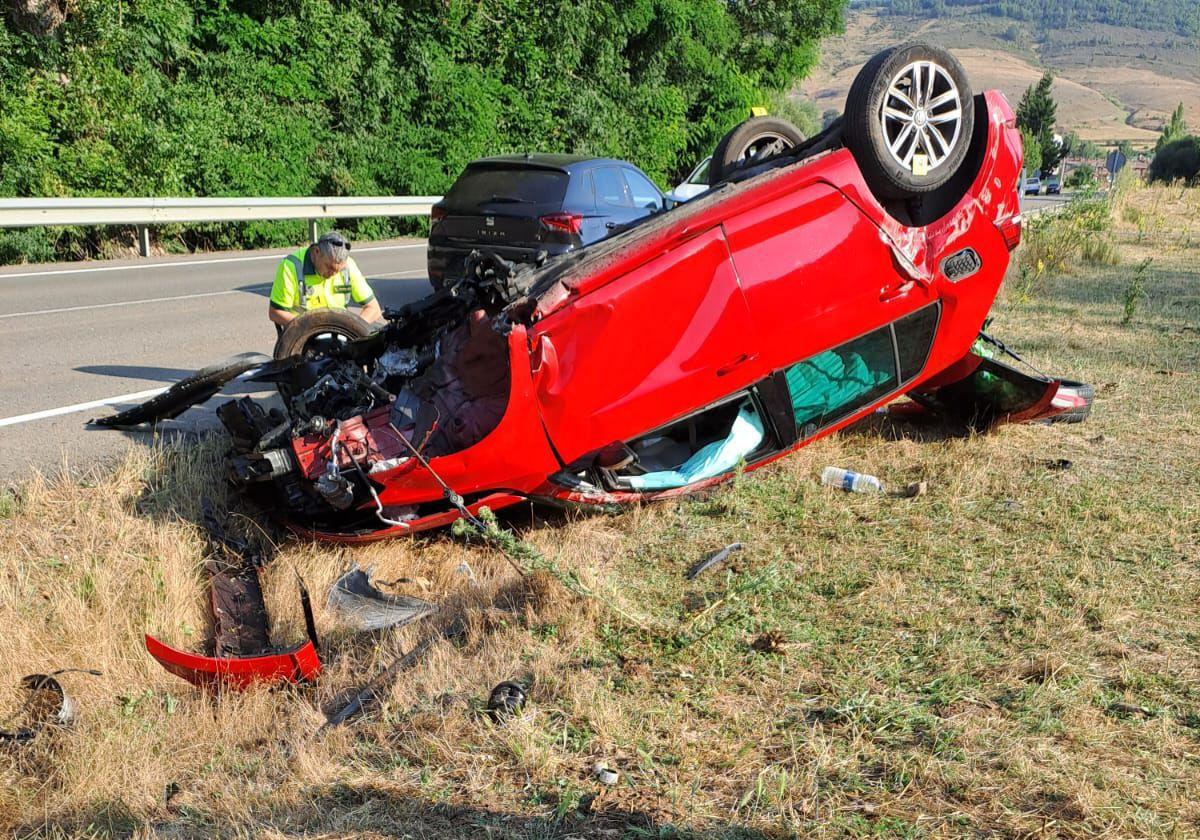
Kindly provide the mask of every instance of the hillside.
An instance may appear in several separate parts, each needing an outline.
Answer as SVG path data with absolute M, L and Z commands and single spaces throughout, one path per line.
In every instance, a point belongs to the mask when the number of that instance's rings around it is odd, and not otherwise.
M 882 47 L 916 37 L 948 45 L 966 66 L 975 89 L 1000 88 L 1013 103 L 1048 67 L 1056 73 L 1054 88 L 1061 127 L 1101 144 L 1130 139 L 1135 145 L 1152 145 L 1171 110 L 1182 101 L 1192 124 L 1200 120 L 1200 41 L 1173 28 L 1167 31 L 1135 28 L 1094 22 L 1076 23 L 1067 29 L 1044 28 L 1041 23 L 998 16 L 977 5 L 947 7 L 941 14 L 898 14 L 860 5 L 848 11 L 844 35 L 824 40 L 820 67 L 797 87 L 796 95 L 823 110 L 842 110 L 847 91 L 861 62 Z

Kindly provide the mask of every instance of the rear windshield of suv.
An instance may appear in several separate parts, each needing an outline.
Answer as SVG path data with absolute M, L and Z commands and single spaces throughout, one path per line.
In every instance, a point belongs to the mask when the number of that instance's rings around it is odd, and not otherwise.
M 567 173 L 555 170 L 527 168 L 473 167 L 466 170 L 453 185 L 444 200 L 444 206 L 449 210 L 460 213 L 486 209 L 497 211 L 510 204 L 514 210 L 542 213 L 561 209 L 569 180 Z

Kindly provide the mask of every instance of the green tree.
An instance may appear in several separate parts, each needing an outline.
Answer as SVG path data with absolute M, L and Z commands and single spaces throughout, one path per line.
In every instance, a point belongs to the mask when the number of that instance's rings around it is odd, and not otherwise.
M 1056 121 L 1056 104 L 1051 95 L 1051 88 L 1053 81 L 1053 74 L 1048 70 L 1037 83 L 1027 88 L 1018 105 L 1016 114 L 1018 127 L 1035 139 L 1040 151 L 1039 160 L 1039 170 L 1043 176 L 1047 176 L 1056 169 L 1063 154 L 1062 148 L 1054 141 L 1054 132 Z
M 1020 131 L 1024 156 L 1024 164 L 1025 172 L 1031 176 L 1041 171 L 1041 146 L 1037 137 L 1026 129 L 1022 128 Z
M 1165 144 L 1156 154 L 1149 167 L 1148 174 L 1151 181 L 1172 182 L 1178 180 L 1183 180 L 1191 184 L 1200 183 L 1200 137 L 1188 135 Z
M 0 196 L 434 194 L 444 191 L 468 161 L 484 155 L 529 150 L 600 154 L 632 160 L 663 185 L 689 170 L 752 106 L 771 102 L 813 67 L 821 38 L 839 29 L 845 0 L 542 0 L 404 0 L 70 0 L 66 17 L 49 36 L 0 18 Z M 176 232 L 185 246 L 278 245 L 302 234 L 300 223 L 263 223 Z M 42 234 L 65 255 L 94 254 L 101 237 L 87 230 L 21 235 L 27 253 L 29 237 Z M 364 220 L 343 225 L 364 236 L 414 230 L 412 221 Z M 0 251 L 18 240 L 0 231 Z
M 1155 150 L 1156 154 L 1166 145 L 1187 135 L 1188 131 L 1184 116 L 1184 107 L 1181 102 L 1173 112 L 1156 143 Z

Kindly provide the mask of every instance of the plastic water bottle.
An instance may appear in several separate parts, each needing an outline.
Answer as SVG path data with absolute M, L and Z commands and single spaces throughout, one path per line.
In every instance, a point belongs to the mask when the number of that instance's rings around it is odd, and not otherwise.
M 884 488 L 880 480 L 876 477 L 871 475 L 858 473 L 845 469 L 829 466 L 824 469 L 821 474 L 821 482 L 824 486 L 840 488 L 848 492 L 860 493 L 873 492 L 883 492 Z

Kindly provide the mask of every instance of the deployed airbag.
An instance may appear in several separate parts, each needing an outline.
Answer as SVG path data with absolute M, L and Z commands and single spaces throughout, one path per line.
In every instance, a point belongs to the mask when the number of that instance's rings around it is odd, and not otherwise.
M 730 471 L 761 444 L 764 436 L 763 424 L 752 404 L 748 402 L 742 406 L 731 427 L 729 434 L 725 439 L 708 444 L 697 451 L 685 462 L 673 470 L 657 471 L 638 476 L 630 476 L 626 479 L 631 487 L 640 490 L 655 490 L 676 488 L 715 477 Z

